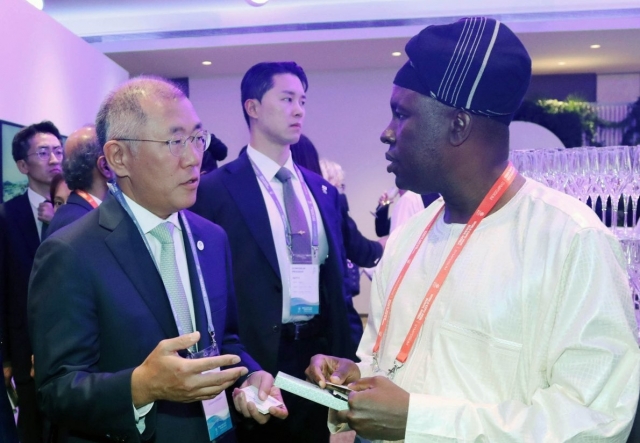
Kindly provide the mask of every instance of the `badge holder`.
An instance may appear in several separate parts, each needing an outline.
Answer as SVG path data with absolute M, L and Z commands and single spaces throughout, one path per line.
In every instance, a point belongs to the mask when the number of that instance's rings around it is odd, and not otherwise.
M 231 430 L 233 426 L 228 405 L 227 398 L 224 392 L 222 392 L 212 399 L 202 401 L 203 409 L 205 414 L 210 441 L 214 442 L 218 438 L 227 432 Z M 220 354 L 216 343 L 215 343 L 201 351 L 193 353 L 189 352 L 186 358 L 191 359 L 196 359 L 219 356 Z M 221 368 L 217 368 L 203 373 L 214 372 L 219 372 Z
M 291 298 L 290 315 L 315 315 L 319 314 L 319 265 L 313 263 L 312 256 L 304 256 L 305 260 L 300 260 L 304 263 L 295 263 L 290 264 L 290 278 L 289 276 Z M 299 256 L 294 256 L 293 259 L 299 258 Z

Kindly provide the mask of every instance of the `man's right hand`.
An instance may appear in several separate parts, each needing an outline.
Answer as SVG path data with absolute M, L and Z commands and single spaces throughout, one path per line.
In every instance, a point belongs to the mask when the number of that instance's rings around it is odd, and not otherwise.
M 336 384 L 345 385 L 360 379 L 361 375 L 358 367 L 352 360 L 319 354 L 311 358 L 310 366 L 305 371 L 306 377 L 323 389 L 326 387 L 326 381 Z
M 243 367 L 237 367 L 214 372 L 202 373 L 219 367 L 233 365 L 240 362 L 240 357 L 233 355 L 224 355 L 199 359 L 186 359 L 178 355 L 178 351 L 188 348 L 198 342 L 200 335 L 198 331 L 182 336 L 161 341 L 141 365 L 134 369 L 131 382 L 133 405 L 138 408 L 158 400 L 166 400 L 178 402 L 188 402 L 199 401 L 213 398 L 235 383 L 237 379 L 247 373 L 247 369 Z
M 38 209 L 38 214 L 37 218 L 44 223 L 49 224 L 51 221 L 55 212 L 52 202 L 46 200 L 39 204 Z

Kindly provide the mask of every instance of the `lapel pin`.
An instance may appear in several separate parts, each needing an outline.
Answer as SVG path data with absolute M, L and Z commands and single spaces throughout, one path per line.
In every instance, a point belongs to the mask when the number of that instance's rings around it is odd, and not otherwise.
M 323 184 L 321 188 L 323 193 L 326 194 L 327 194 L 327 187 L 324 185 Z
M 197 249 L 201 251 L 204 249 L 204 243 L 200 240 L 198 241 L 197 242 Z

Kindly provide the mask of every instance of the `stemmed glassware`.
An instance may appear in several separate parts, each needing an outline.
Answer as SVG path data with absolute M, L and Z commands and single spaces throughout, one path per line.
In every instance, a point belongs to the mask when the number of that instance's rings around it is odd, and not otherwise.
M 592 172 L 590 156 L 586 149 L 579 149 L 567 156 L 567 160 L 569 173 L 569 186 L 566 192 L 570 195 L 574 196 L 583 202 L 587 203 L 592 186 Z
M 512 150 L 510 157 L 515 166 L 521 174 L 555 189 L 573 196 L 586 203 L 590 199 L 594 210 L 599 197 L 602 204 L 602 221 L 606 222 L 607 200 L 611 200 L 611 229 L 618 238 L 627 259 L 629 278 L 635 309 L 636 319 L 640 325 L 640 227 L 636 228 L 638 201 L 640 197 L 640 146 L 613 146 L 609 147 L 589 147 L 565 149 Z M 618 204 L 621 199 L 624 203 L 622 228 L 618 228 Z M 631 225 L 628 226 L 629 199 L 631 202 Z
M 590 147 L 565 149 L 560 148 L 529 150 L 511 150 L 511 160 L 519 171 L 525 176 L 538 181 L 550 187 L 573 196 L 585 202 L 590 198 L 594 209 L 598 197 L 602 201 L 603 223 L 606 219 L 607 200 L 612 201 L 612 227 L 617 227 L 617 210 L 620 199 L 626 202 L 630 196 L 636 203 L 640 194 L 640 147 L 613 146 L 596 148 Z M 636 206 L 634 202 L 632 210 L 634 223 L 636 218 Z M 625 224 L 628 210 L 625 203 Z
M 634 226 L 637 218 L 637 210 L 638 200 L 640 197 L 640 146 L 631 146 L 629 149 L 629 154 L 631 167 L 630 178 L 627 183 L 622 192 L 625 197 L 625 217 L 624 226 L 627 227 L 627 214 L 628 204 L 627 199 L 631 199 L 631 212 L 632 226 Z

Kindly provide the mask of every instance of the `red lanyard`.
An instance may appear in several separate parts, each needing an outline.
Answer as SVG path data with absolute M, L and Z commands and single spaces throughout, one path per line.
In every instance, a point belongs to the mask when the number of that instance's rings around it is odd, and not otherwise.
M 78 190 L 75 190 L 76 194 L 77 194 L 88 202 L 94 209 L 98 207 L 98 205 L 94 198 L 91 195 L 84 191 L 80 190 L 76 189 Z
M 486 195 L 468 222 L 432 283 L 423 300 L 407 336 L 395 360 L 393 368 L 389 372 L 390 378 L 405 363 L 408 356 L 422 327 L 430 309 L 453 265 L 473 232 L 510 186 L 517 174 L 515 167 L 509 162 L 508 166 Z M 391 291 L 386 303 L 376 342 L 373 349 L 374 369 L 378 371 L 378 354 L 382 340 L 388 326 L 392 304 L 400 285 L 417 253 L 443 209 L 442 207 L 424 230 L 404 265 Z

